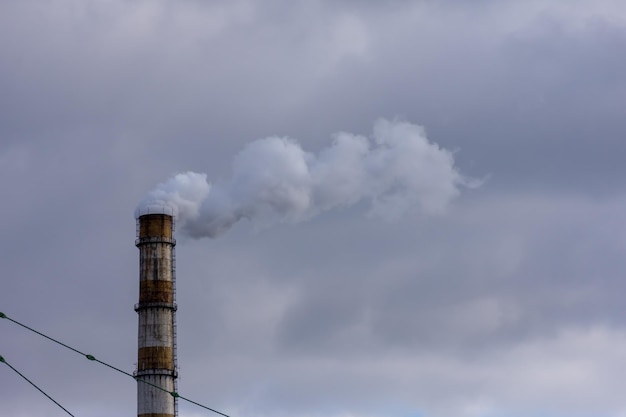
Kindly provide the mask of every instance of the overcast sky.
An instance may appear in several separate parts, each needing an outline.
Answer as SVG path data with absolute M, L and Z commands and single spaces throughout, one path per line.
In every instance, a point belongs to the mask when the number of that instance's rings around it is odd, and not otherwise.
M 138 250 L 134 246 L 136 205 L 158 184 L 183 171 L 205 172 L 210 183 L 228 182 L 237 156 L 250 142 L 271 136 L 290 137 L 313 155 L 330 146 L 337 131 L 370 137 L 379 118 L 422 126 L 429 141 L 452 153 L 456 170 L 468 178 L 485 180 L 479 188 L 462 187 L 444 211 L 433 215 L 417 206 L 390 220 L 372 216 L 367 201 L 339 207 L 303 221 L 275 222 L 271 227 L 244 220 L 217 239 L 178 236 L 177 271 L 179 393 L 235 417 L 626 417 L 624 378 L 626 371 L 626 162 L 626 4 L 621 0 L 414 0 L 375 1 L 7 0 L 0 1 L 0 312 L 132 373 L 137 355 Z M 78 417 L 130 416 L 136 413 L 136 382 L 3 320 L 0 324 L 0 355 Z M 0 367 L 0 414 L 13 417 L 62 416 L 62 411 L 4 365 Z M 212 416 L 210 412 L 180 401 L 180 417 Z

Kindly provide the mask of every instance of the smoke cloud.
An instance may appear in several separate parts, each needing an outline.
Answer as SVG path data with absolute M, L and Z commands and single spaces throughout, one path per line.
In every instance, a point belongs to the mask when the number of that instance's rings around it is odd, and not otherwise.
M 372 138 L 346 133 L 335 133 L 333 143 L 317 155 L 304 151 L 295 140 L 284 137 L 270 137 L 251 142 L 234 159 L 232 176 L 229 180 L 210 184 L 205 174 L 189 172 L 179 174 L 159 185 L 145 197 L 136 210 L 136 216 L 148 212 L 170 212 L 176 216 L 179 230 L 194 238 L 220 236 L 241 219 L 247 219 L 262 225 L 278 222 L 300 222 L 325 211 L 365 201 L 369 203 L 370 214 L 386 218 L 396 218 L 409 210 L 416 208 L 427 214 L 440 214 L 459 193 L 462 186 L 476 186 L 476 182 L 461 175 L 454 166 L 453 154 L 428 140 L 421 126 L 402 121 L 381 119 L 375 123 Z

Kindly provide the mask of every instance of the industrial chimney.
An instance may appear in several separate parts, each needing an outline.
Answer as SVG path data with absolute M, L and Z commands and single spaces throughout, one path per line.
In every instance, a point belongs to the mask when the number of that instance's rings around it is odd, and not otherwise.
M 177 404 L 175 395 L 170 394 L 176 392 L 177 365 L 176 361 L 175 282 L 175 241 L 173 237 L 174 223 L 173 215 L 161 213 L 155 214 L 145 213 L 137 217 L 137 238 L 135 243 L 140 252 L 140 270 L 139 303 L 135 305 L 135 310 L 138 314 L 138 360 L 135 375 L 137 382 L 137 409 L 138 417 L 173 417 L 177 415 Z

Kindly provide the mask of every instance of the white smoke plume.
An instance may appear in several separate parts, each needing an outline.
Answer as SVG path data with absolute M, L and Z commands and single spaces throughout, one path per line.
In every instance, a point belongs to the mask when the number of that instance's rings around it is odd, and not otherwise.
M 329 209 L 355 204 L 362 200 L 369 201 L 371 214 L 394 219 L 413 207 L 429 214 L 441 213 L 459 193 L 462 186 L 475 186 L 476 182 L 461 175 L 454 166 L 453 153 L 427 140 L 423 127 L 407 122 L 381 119 L 375 123 L 372 139 L 348 133 L 335 134 L 333 143 L 316 155 L 304 151 L 296 141 L 282 137 L 270 137 L 251 142 L 234 158 L 232 178 L 211 185 L 204 174 L 189 172 L 179 174 L 159 185 L 145 197 L 136 210 L 136 215 L 148 212 L 168 211 L 176 216 L 179 229 L 192 237 L 218 237 L 241 219 L 248 219 L 258 224 L 267 224 L 273 222 L 300 222 Z

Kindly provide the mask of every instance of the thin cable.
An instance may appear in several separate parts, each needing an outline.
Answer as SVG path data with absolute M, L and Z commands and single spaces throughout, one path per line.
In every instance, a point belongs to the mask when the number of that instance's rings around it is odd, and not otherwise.
M 59 344 L 64 347 L 71 350 L 84 356 L 88 356 L 87 355 L 63 343 L 56 340 L 25 325 L 12 319 L 4 314 L 5 313 L 0 312 L 0 318 L 3 318 L 8 320 L 35 333 L 56 343 Z
M 75 416 L 72 414 L 60 404 L 25 376 L 16 369 L 10 364 L 1 356 L 0 357 L 0 362 L 5 364 L 40 392 L 68 414 L 69 415 L 73 417 Z
M 137 381 L 153 387 L 160 390 L 168 393 L 175 398 L 179 398 L 200 407 L 226 417 L 231 417 L 226 414 L 191 400 L 182 396 L 175 391 L 170 391 L 160 386 L 151 383 L 142 379 L 138 376 L 131 374 L 98 359 L 94 356 L 90 354 L 86 354 L 74 348 L 23 324 L 15 320 L 0 312 L 0 318 L 6 319 L 16 324 L 41 336 L 77 353 L 91 361 L 99 363 L 114 370 L 132 378 Z

